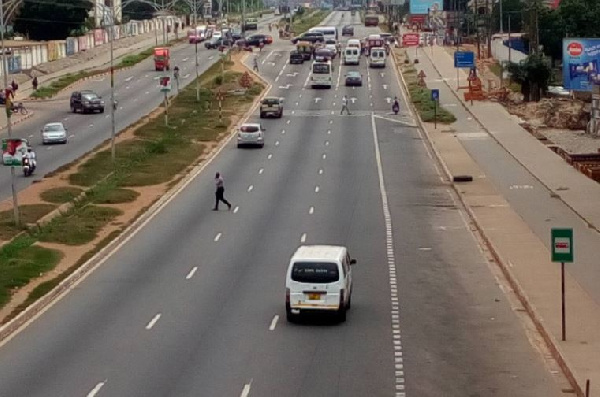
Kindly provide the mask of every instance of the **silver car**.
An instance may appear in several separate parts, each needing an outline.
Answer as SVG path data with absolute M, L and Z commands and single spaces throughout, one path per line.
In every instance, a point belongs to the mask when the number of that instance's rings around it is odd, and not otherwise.
M 57 143 L 61 143 L 66 144 L 68 140 L 67 135 L 67 130 L 62 122 L 54 122 L 52 123 L 48 123 L 43 127 L 41 131 L 42 141 L 43 144 Z
M 256 123 L 245 123 L 241 125 L 238 131 L 237 144 L 238 148 L 245 146 L 253 146 L 264 147 L 264 138 L 263 133 L 265 130 L 260 124 Z

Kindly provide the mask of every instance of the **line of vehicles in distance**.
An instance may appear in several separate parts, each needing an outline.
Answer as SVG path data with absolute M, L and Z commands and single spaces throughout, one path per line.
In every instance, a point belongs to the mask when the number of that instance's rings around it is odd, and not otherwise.
M 342 65 L 360 65 L 361 59 L 364 55 L 370 68 L 385 68 L 387 56 L 390 52 L 390 46 L 394 39 L 390 33 L 372 34 L 361 40 L 353 38 L 347 40 L 343 49 L 339 40 L 338 28 L 330 26 L 317 26 L 290 41 L 297 46 L 290 54 L 290 64 L 301 64 L 307 61 L 313 61 L 311 65 L 310 83 L 313 88 L 320 87 L 332 88 L 334 68 L 333 62 L 339 54 Z M 357 71 L 349 71 L 346 75 L 345 86 L 362 86 L 362 76 Z M 353 26 L 348 25 L 342 28 L 342 36 L 354 36 Z

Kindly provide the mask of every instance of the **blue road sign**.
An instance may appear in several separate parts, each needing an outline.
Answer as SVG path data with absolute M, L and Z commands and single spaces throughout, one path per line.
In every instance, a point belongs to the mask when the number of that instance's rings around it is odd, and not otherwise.
M 432 89 L 431 92 L 431 99 L 434 101 L 439 101 L 439 89 Z
M 454 68 L 471 68 L 475 66 L 475 57 L 474 52 L 470 51 L 458 51 L 454 53 Z

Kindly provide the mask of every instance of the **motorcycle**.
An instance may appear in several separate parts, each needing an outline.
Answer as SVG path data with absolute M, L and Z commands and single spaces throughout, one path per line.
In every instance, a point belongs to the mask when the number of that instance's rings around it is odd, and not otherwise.
M 16 113 L 20 112 L 23 115 L 27 115 L 28 112 L 26 108 L 24 107 L 22 102 L 20 102 L 15 104 L 15 103 L 12 104 L 11 109 L 12 113 Z
M 22 163 L 23 173 L 25 177 L 28 177 L 32 175 L 35 168 L 30 159 L 25 157 L 24 159 L 23 157 Z
M 397 115 L 399 111 L 399 105 L 397 101 L 393 104 L 393 105 L 392 109 L 395 115 Z

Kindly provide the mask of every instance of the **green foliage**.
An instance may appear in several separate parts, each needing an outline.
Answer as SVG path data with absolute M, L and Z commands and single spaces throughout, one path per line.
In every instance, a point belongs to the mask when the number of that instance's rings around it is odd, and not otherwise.
M 151 4 L 139 1 L 134 1 L 126 4 L 123 8 L 122 14 L 124 19 L 127 18 L 130 20 L 141 20 L 152 19 L 154 15 L 155 11 Z
M 549 63 L 543 54 L 533 54 L 524 61 L 518 64 L 512 63 L 507 65 L 512 80 L 521 85 L 521 92 L 524 96 L 524 101 L 539 101 L 541 97 L 542 93 L 546 91 L 551 77 L 551 68 Z
M 502 0 L 503 30 L 504 32 L 508 32 L 509 22 L 510 17 L 510 22 L 511 32 L 521 32 L 523 27 L 523 13 L 526 7 L 523 0 Z M 498 32 L 500 27 L 499 8 L 499 2 L 494 2 L 492 14 L 493 31 Z
M 72 31 L 80 29 L 88 17 L 88 13 L 93 7 L 92 2 L 85 0 L 24 0 L 22 5 L 17 14 L 14 21 L 14 30 L 27 36 L 32 40 L 62 40 L 69 36 Z

